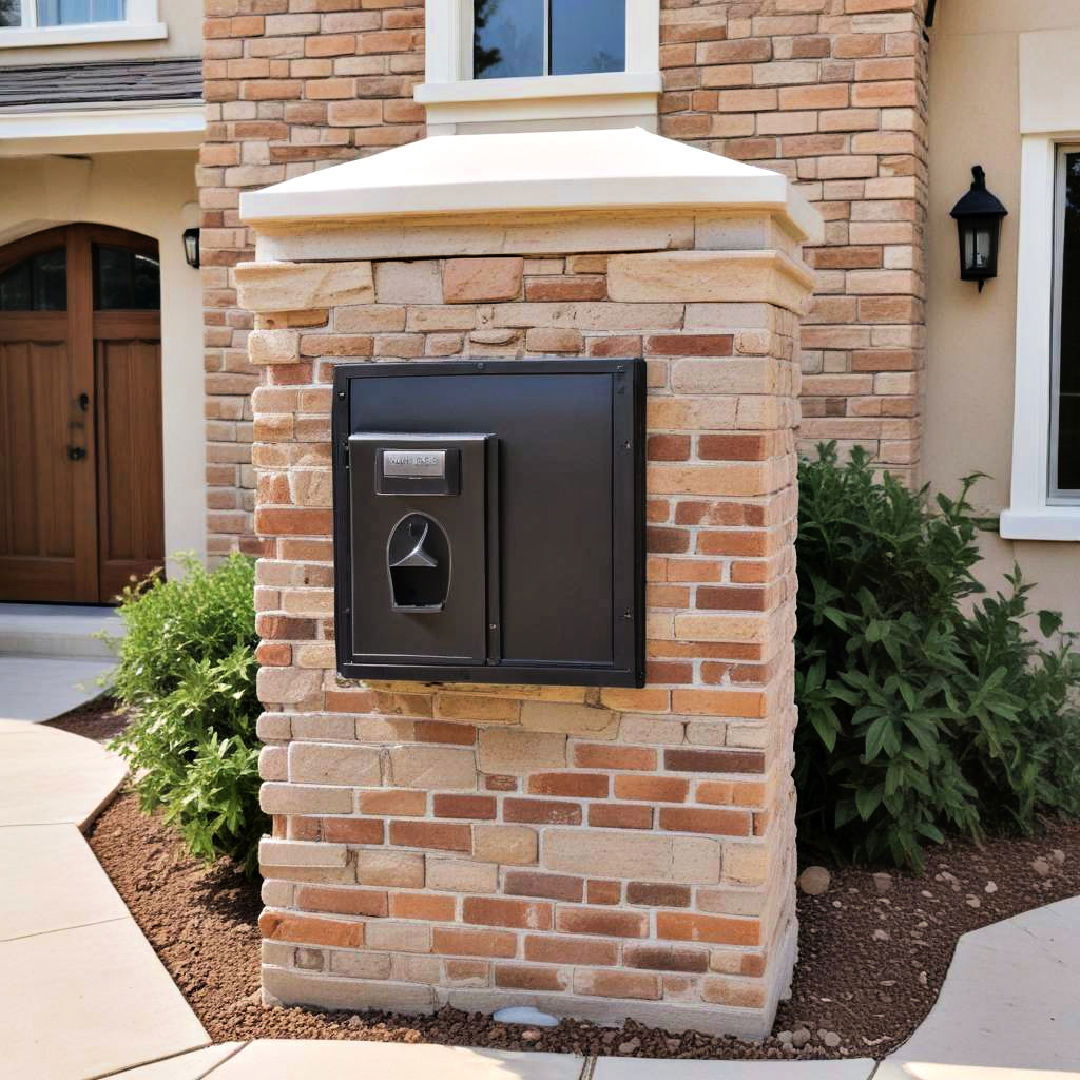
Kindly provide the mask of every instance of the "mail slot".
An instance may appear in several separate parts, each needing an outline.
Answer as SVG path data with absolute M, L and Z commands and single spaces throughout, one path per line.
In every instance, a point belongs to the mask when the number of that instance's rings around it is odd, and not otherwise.
M 508 361 L 387 363 L 343 365 L 336 368 L 333 428 L 337 669 L 345 678 L 620 686 L 641 686 L 644 672 L 644 365 L 636 360 Z

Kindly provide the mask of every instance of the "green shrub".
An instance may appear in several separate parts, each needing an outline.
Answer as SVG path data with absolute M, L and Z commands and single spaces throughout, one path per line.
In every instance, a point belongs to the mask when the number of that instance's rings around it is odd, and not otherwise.
M 965 478 L 957 500 L 910 491 L 892 476 L 876 481 L 866 453 L 857 447 L 847 465 L 837 465 L 834 444 L 819 446 L 817 459 L 800 465 L 796 687 L 799 717 L 795 747 L 800 842 L 838 858 L 922 867 L 924 846 L 953 831 L 976 839 L 989 831 L 1033 828 L 1041 811 L 1080 812 L 1080 658 L 1056 613 L 1029 611 L 1029 586 L 1016 567 L 1006 592 L 989 597 L 972 571 L 981 559 L 977 543 L 981 525 L 966 498 L 979 476 Z M 1040 641 L 1028 626 L 1037 621 Z
M 113 677 L 113 693 L 136 712 L 134 722 L 112 744 L 131 765 L 134 784 L 144 810 L 164 809 L 165 818 L 179 829 L 193 853 L 208 860 L 226 854 L 254 872 L 258 839 L 266 831 L 267 820 L 259 808 L 258 746 L 254 728 L 260 709 L 255 690 L 255 631 L 253 562 L 238 554 L 210 573 L 192 557 L 183 558 L 185 577 L 164 582 L 157 575 L 125 590 L 119 610 L 128 635 L 117 643 L 120 663 Z

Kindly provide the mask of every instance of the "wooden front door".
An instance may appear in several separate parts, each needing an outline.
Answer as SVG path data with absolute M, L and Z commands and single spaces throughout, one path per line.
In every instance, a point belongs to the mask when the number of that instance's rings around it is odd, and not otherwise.
M 38 233 L 0 249 L 0 601 L 110 602 L 132 577 L 143 576 L 164 563 L 161 443 L 159 273 L 155 241 L 105 226 L 73 225 Z

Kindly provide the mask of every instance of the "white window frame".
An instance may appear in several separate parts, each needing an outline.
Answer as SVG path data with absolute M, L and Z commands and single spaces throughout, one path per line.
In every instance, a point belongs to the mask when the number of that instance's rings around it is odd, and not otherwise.
M 1010 504 L 1001 514 L 1000 531 L 1003 538 L 1017 540 L 1080 541 L 1080 503 L 1052 496 L 1052 398 L 1057 328 L 1058 236 L 1059 161 L 1063 147 L 1080 145 L 1080 76 L 1074 63 L 1080 32 L 1051 31 L 1020 35 L 1020 62 L 1021 183 L 1018 268 L 1015 391 Z
M 37 0 L 21 0 L 22 26 L 0 27 L 0 49 L 164 39 L 168 36 L 167 25 L 159 20 L 158 0 L 126 0 L 126 14 L 124 20 L 50 26 L 38 26 L 37 21 Z
M 450 134 L 463 130 L 512 130 L 515 124 L 536 126 L 537 122 L 617 119 L 654 127 L 660 89 L 659 52 L 660 0 L 626 0 L 625 70 L 620 72 L 474 80 L 472 73 L 474 0 L 426 0 L 426 81 L 415 88 L 413 97 L 427 108 L 429 134 Z

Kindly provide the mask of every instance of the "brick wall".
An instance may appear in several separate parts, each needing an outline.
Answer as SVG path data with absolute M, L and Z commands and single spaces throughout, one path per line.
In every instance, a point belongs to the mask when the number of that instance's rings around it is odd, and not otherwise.
M 818 296 L 805 323 L 802 446 L 827 438 L 866 445 L 896 473 L 916 469 L 919 456 L 920 370 L 923 364 L 923 223 L 926 201 L 926 52 L 922 23 L 925 0 L 662 0 L 663 134 L 786 173 L 801 183 L 828 219 L 827 245 L 809 255 L 819 274 Z M 237 306 L 231 268 L 252 255 L 251 237 L 237 219 L 238 193 L 423 136 L 423 111 L 412 100 L 412 86 L 423 78 L 423 2 L 404 0 L 205 0 L 208 132 L 202 155 L 203 255 L 206 311 L 209 515 L 209 551 L 259 550 L 251 528 L 254 477 L 250 465 L 250 393 L 259 380 L 245 353 L 250 316 Z
M 257 589 L 265 809 L 274 816 L 274 838 L 263 846 L 265 985 L 272 999 L 328 1006 L 426 1011 L 444 1003 L 485 1011 L 516 1001 L 603 1021 L 631 1016 L 663 1026 L 762 1035 L 790 974 L 794 945 L 794 808 L 791 782 L 794 476 L 797 311 L 810 285 L 790 238 L 776 225 L 703 215 L 638 222 L 625 212 L 617 218 L 474 222 L 470 250 L 491 234 L 493 257 L 458 258 L 464 232 L 439 219 L 409 236 L 345 227 L 338 242 L 320 232 L 317 246 L 332 263 L 264 263 L 239 268 L 240 301 L 259 313 L 250 352 L 267 376 L 254 395 L 259 535 L 265 538 Z M 648 686 L 643 690 L 341 682 L 334 673 L 330 500 L 329 386 L 338 360 L 552 355 L 648 357 L 649 370 Z M 783 253 L 756 259 L 735 248 L 752 236 Z M 427 256 L 400 263 L 384 248 L 395 243 Z M 283 243 L 306 250 L 292 231 Z
M 827 220 L 826 245 L 807 255 L 818 272 L 817 295 L 804 322 L 801 450 L 827 438 L 866 446 L 896 474 L 916 473 L 920 447 L 920 373 L 924 359 L 924 226 L 927 196 L 927 47 L 924 35 L 925 0 L 753 0 L 726 4 L 663 0 L 661 133 L 789 175 L 814 200 Z

